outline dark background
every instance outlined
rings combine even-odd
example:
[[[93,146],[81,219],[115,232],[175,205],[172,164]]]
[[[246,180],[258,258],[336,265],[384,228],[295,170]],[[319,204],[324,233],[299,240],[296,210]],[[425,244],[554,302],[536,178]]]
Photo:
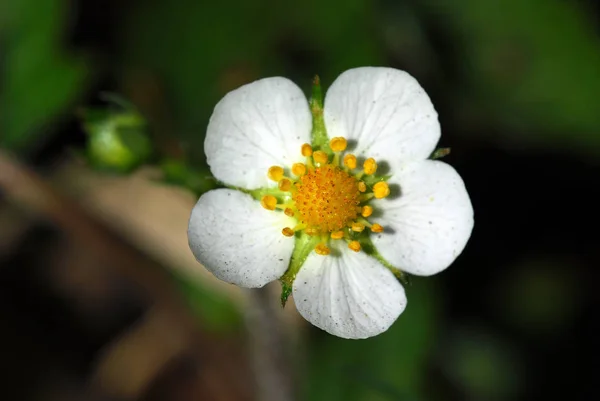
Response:
[[[313,75],[319,73],[325,88],[345,69],[368,65],[390,66],[408,71],[420,81],[439,112],[443,135],[439,145],[453,150],[444,160],[455,167],[466,183],[475,211],[475,228],[467,247],[451,268],[434,278],[414,278],[407,292],[410,306],[388,332],[366,341],[342,341],[305,324],[289,305],[280,317],[291,350],[288,362],[300,400],[589,400],[596,395],[599,345],[595,329],[600,259],[596,191],[600,169],[600,32],[598,4],[591,1],[534,0],[306,1],[301,2],[160,0],[132,1],[2,0],[0,12],[0,400],[254,400],[255,346],[244,320],[247,303],[237,290],[223,285],[177,258],[185,252],[185,219],[197,194],[208,186],[202,146],[207,121],[216,102],[230,89],[263,77],[278,75],[290,78],[308,93]],[[101,110],[101,118],[112,119],[115,104],[105,97],[107,91],[130,101],[148,123],[141,132],[154,149],[150,157],[138,142],[108,146],[99,153],[117,155],[112,159],[90,157],[90,145],[98,130],[84,128],[81,117],[86,110]],[[279,301],[274,287],[272,303]]]

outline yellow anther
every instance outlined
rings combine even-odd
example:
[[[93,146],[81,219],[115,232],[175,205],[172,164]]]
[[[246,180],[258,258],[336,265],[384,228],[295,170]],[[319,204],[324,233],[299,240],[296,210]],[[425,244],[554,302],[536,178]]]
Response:
[[[282,191],[288,191],[290,190],[292,186],[292,182],[288,179],[286,178],[284,178],[280,180],[278,184],[278,188]]]
[[[375,198],[379,199],[387,197],[390,193],[390,191],[389,187],[387,183],[382,181],[383,182],[377,182],[373,187],[373,191]]]
[[[325,255],[329,255],[330,251],[330,248],[326,245],[323,243],[319,243],[315,248],[315,252],[320,255],[327,256]]]
[[[290,208],[286,208],[284,211],[284,214],[290,217],[293,217],[295,213],[294,214],[294,210]]]
[[[360,192],[365,192],[367,189],[366,184],[364,182],[360,181],[358,184],[358,188]]]
[[[294,163],[292,166],[292,172],[294,175],[299,177],[300,176],[304,175],[306,172],[306,168],[305,164],[301,163]]]
[[[376,161],[372,158],[368,158],[364,163],[363,165],[364,173],[368,175],[371,175],[375,173],[378,167]]]
[[[384,230],[383,226],[380,225],[380,224],[374,223],[370,228],[372,232],[379,233],[383,232]]]
[[[313,227],[310,227],[305,230],[305,231],[307,235],[314,236],[319,234],[319,230],[318,229]]]
[[[282,179],[284,175],[284,171],[282,167],[278,166],[271,166],[268,170],[268,177],[272,180],[277,182],[281,180]]]
[[[261,204],[265,209],[270,210],[275,210],[277,204],[277,200],[274,196],[270,195],[264,195],[261,200]]]
[[[328,160],[328,156],[325,152],[321,151],[315,151],[313,154],[313,158],[316,163],[325,164],[326,164]]]
[[[351,154],[346,154],[343,159],[343,165],[350,169],[355,169],[357,165],[357,159],[355,155]]]
[[[294,234],[294,230],[288,227],[286,227],[282,229],[282,234],[287,237],[292,237]]]
[[[373,214],[373,209],[371,206],[367,205],[366,205],[364,206],[363,206],[361,211],[361,215],[366,218]]]
[[[345,150],[347,146],[347,142],[345,138],[343,137],[335,137],[331,139],[330,144],[332,151],[336,152],[340,152]]]
[[[351,226],[352,231],[357,232],[361,232],[364,230],[365,226],[365,225],[361,223],[353,222]]]
[[[304,144],[303,144],[301,148],[301,152],[304,157],[309,157],[313,154],[313,150],[310,144],[306,143]]]
[[[352,241],[348,243],[348,248],[356,252],[359,252],[361,248],[361,246],[359,242],[357,241]]]
[[[344,232],[342,231],[335,231],[331,233],[331,238],[334,239],[339,239],[343,238],[344,234]]]

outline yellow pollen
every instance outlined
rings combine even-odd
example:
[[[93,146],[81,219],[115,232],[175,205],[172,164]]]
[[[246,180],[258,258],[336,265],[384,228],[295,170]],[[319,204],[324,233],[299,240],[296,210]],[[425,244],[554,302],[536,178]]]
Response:
[[[345,150],[347,146],[347,142],[345,138],[343,137],[335,137],[331,139],[330,144],[332,151],[336,152],[340,152]]]
[[[363,165],[364,173],[368,175],[371,175],[375,173],[378,167],[376,161],[372,158],[368,158],[364,163]]]
[[[301,163],[294,163],[292,167],[292,173],[296,176],[300,176],[304,175],[306,171],[306,167],[305,164]]]
[[[361,232],[363,231],[365,227],[364,224],[359,223],[355,222],[354,221],[351,225],[351,227],[352,231],[357,232]]]
[[[278,184],[278,188],[282,191],[289,191],[291,188],[292,184],[290,180],[286,178],[284,178],[280,180]]]
[[[308,144],[308,143],[304,143],[301,148],[301,152],[304,157],[308,157],[312,156],[313,152],[311,145]]]
[[[330,251],[329,247],[323,243],[319,243],[315,248],[315,252],[320,255],[327,256],[325,255],[329,255]]]
[[[261,204],[265,209],[270,210],[275,210],[277,204],[277,200],[274,196],[270,195],[264,195],[261,200]]]
[[[343,159],[343,165],[350,169],[355,169],[357,165],[357,159],[355,155],[351,154],[346,154]]]
[[[348,222],[355,220],[360,210],[360,193],[358,189],[358,182],[355,178],[336,166],[327,164],[310,171],[299,179],[295,186],[295,191],[292,195],[292,199],[298,211],[300,221],[320,233],[326,233],[340,230],[347,226]]]
[[[282,230],[282,234],[287,237],[292,237],[294,234],[294,230],[288,227],[286,227]]]
[[[348,248],[356,252],[359,252],[361,248],[361,246],[359,242],[357,241],[352,241],[348,244]]]
[[[381,181],[382,182],[377,182],[373,187],[373,191],[375,198],[379,199],[387,197],[390,193],[389,185],[385,182]]]
[[[331,233],[331,238],[334,239],[339,239],[343,238],[344,234],[344,232],[342,231],[335,231]]]
[[[293,217],[295,213],[294,214],[294,210],[288,207],[289,208],[285,208],[284,213],[285,214],[290,217]]]
[[[268,177],[272,180],[277,182],[281,180],[283,178],[284,172],[283,168],[279,166],[271,166],[268,170]]]
[[[373,209],[371,206],[367,205],[366,205],[364,206],[363,206],[361,211],[361,215],[366,218],[373,214]]]
[[[358,184],[358,188],[360,192],[365,192],[367,188],[365,183],[361,181]]]
[[[313,154],[313,158],[316,163],[325,164],[326,164],[328,160],[328,156],[325,152],[321,151],[315,151]]]
[[[380,233],[384,231],[384,228],[379,224],[376,223],[372,225],[370,229],[371,229],[371,231],[376,233]]]

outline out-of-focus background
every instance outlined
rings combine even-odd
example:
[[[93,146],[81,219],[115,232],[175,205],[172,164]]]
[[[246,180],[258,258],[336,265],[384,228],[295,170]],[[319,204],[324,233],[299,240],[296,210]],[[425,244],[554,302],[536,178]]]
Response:
[[[600,9],[594,1],[534,0],[280,1],[112,0],[2,0],[0,8],[0,400],[271,400],[283,387],[298,400],[358,401],[367,400],[590,400],[597,394],[599,340],[592,324],[597,317],[600,254],[596,191],[600,175]],[[439,112],[443,133],[440,146],[453,148],[446,159],[464,178],[475,209],[475,228],[468,246],[450,269],[435,277],[411,280],[408,308],[388,332],[366,341],[344,341],[315,329],[298,317],[291,302],[283,311],[279,308],[277,283],[259,296],[215,280],[195,262],[186,244],[187,219],[198,194],[210,187],[202,147],[206,125],[214,105],[227,91],[259,78],[278,75],[290,78],[307,91],[316,72],[326,87],[346,68],[377,64],[403,69],[419,79]]]

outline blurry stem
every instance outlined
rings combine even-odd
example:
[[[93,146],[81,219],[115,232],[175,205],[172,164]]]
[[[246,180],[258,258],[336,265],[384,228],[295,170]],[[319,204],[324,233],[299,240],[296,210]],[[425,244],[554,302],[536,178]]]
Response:
[[[258,289],[246,290],[247,304],[245,312],[245,320],[249,336],[251,357],[256,379],[259,401],[294,401],[293,364],[287,354],[289,348],[287,343],[281,318],[282,309],[271,291],[265,287]]]

